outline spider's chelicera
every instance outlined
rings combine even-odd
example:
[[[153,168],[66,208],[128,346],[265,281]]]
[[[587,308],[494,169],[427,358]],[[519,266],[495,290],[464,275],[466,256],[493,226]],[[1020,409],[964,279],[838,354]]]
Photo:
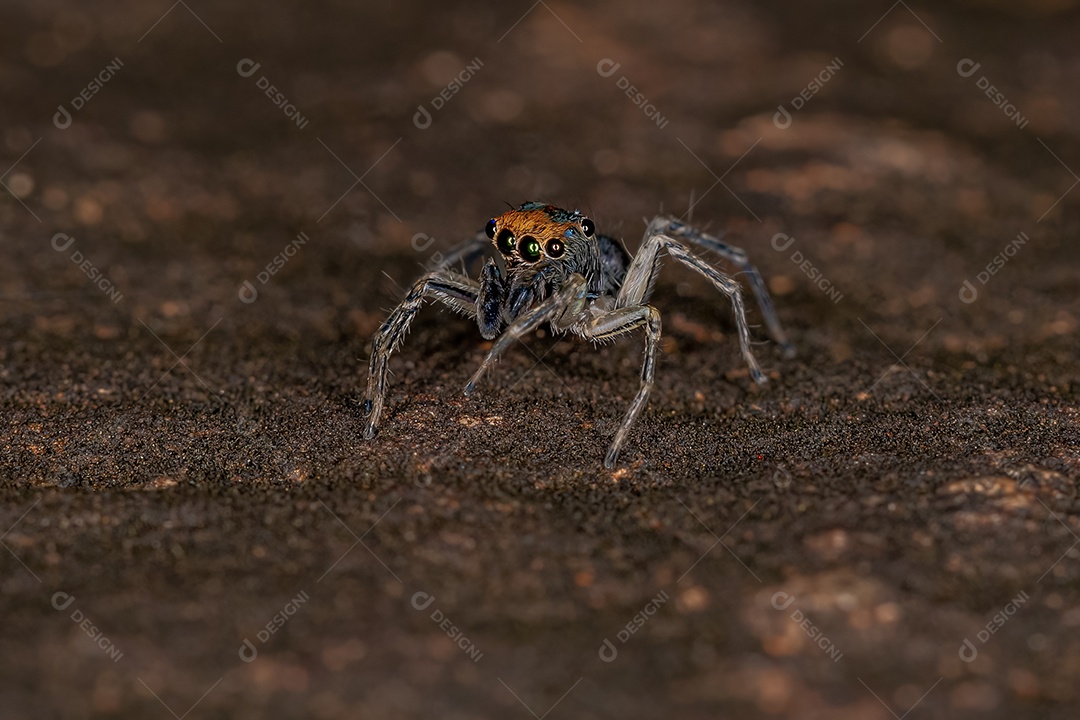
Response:
[[[767,382],[754,356],[739,282],[691,252],[691,246],[714,252],[746,276],[760,306],[769,333],[789,357],[794,352],[780,324],[762,278],[743,250],[668,217],[657,217],[649,224],[638,253],[632,258],[617,239],[597,233],[594,222],[582,214],[531,201],[489,220],[483,232],[445,260],[443,268],[422,276],[374,335],[364,410],[368,417],[364,438],[374,438],[385,401],[388,358],[404,338],[415,315],[426,299],[434,299],[476,320],[483,338],[498,338],[465,389],[467,396],[495,360],[516,340],[546,322],[557,332],[572,332],[591,341],[602,341],[643,327],[645,334],[645,356],[638,390],[605,457],[605,467],[613,468],[631,429],[643,409],[652,387],[662,320],[658,311],[647,303],[653,289],[663,252],[703,275],[732,302],[742,354],[756,383]],[[484,264],[478,281],[448,267],[479,254],[493,242],[502,260],[491,258]]]

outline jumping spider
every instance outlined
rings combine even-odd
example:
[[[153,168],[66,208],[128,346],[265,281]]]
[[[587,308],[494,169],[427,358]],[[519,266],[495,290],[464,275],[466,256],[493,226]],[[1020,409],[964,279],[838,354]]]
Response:
[[[373,438],[384,406],[388,358],[402,341],[425,298],[437,299],[456,311],[475,318],[484,339],[498,338],[464,389],[469,396],[484,373],[514,341],[546,322],[556,332],[572,332],[595,343],[644,327],[646,346],[640,386],[605,457],[604,466],[613,469],[629,432],[644,407],[652,388],[657,348],[661,332],[661,315],[647,303],[658,274],[662,251],[706,277],[732,302],[742,354],[755,383],[767,382],[750,348],[751,341],[740,286],[734,279],[689,251],[691,246],[715,252],[746,275],[760,305],[769,334],[790,356],[794,352],[779,322],[763,280],[742,250],[686,225],[672,217],[657,216],[649,224],[637,255],[632,258],[617,239],[597,233],[594,222],[577,211],[571,212],[538,202],[529,202],[489,220],[484,231],[447,259],[442,268],[422,276],[373,337],[367,389],[363,409],[368,418],[364,438]],[[446,266],[479,254],[492,242],[501,256],[505,270],[492,258],[487,259],[478,282]]]

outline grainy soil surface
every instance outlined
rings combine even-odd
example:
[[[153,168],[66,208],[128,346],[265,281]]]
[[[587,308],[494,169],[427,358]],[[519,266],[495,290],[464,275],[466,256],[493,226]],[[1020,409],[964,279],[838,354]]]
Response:
[[[585,2],[458,3],[22,2],[0,7],[0,181],[0,612],[0,694],[4,718],[852,718],[1075,718],[1080,704],[1080,414],[1078,410],[1080,170],[1080,10],[1074,0],[927,2]],[[392,362],[392,386],[378,438],[365,442],[359,408],[371,335],[421,270],[507,207],[533,198],[584,211],[635,250],[647,219],[662,211],[685,216],[745,247],[766,278],[799,355],[786,360],[749,303],[758,355],[772,382],[754,387],[739,353],[730,304],[700,277],[667,261],[654,299],[665,328],[655,391],[614,472],[600,462],[639,381],[640,333],[598,348],[542,330],[513,348],[468,399],[461,389],[488,348],[473,322],[429,306]]]

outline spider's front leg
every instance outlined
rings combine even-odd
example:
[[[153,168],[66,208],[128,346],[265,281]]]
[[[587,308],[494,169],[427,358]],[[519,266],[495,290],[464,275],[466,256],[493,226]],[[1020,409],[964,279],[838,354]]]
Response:
[[[412,321],[426,299],[436,299],[458,312],[473,316],[477,315],[477,301],[480,290],[479,284],[467,277],[449,270],[440,270],[429,273],[416,282],[400,305],[394,310],[373,337],[366,396],[362,408],[369,419],[363,436],[369,440],[376,435],[378,422],[383,408],[386,391],[386,378],[389,356],[399,346],[407,332]]]
[[[661,333],[661,317],[656,309],[648,305],[635,305],[616,309],[598,315],[585,324],[583,335],[588,339],[596,341],[609,339],[644,326],[646,334],[646,344],[645,355],[641,373],[641,384],[605,457],[604,464],[607,469],[613,469],[631,428],[644,408],[653,387],[657,349]]]
[[[656,218],[648,227],[644,241],[628,270],[616,303],[617,307],[631,307],[641,304],[650,294],[658,272],[661,253],[665,249],[670,256],[705,276],[716,288],[730,299],[734,311],[741,352],[755,382],[764,385],[768,380],[761,371],[751,349],[751,339],[740,285],[732,278],[690,252],[684,241],[667,234],[686,227],[669,218]]]
[[[511,344],[546,321],[550,321],[555,330],[566,330],[580,321],[584,314],[586,304],[587,284],[584,277],[575,273],[566,280],[559,291],[510,323],[495,343],[475,373],[467,384],[464,391],[466,396],[471,394],[480,378]]]

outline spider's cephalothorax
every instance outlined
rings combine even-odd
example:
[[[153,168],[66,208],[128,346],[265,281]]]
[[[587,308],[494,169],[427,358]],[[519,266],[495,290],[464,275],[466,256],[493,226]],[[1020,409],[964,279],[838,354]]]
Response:
[[[482,337],[493,339],[505,324],[509,324],[534,303],[551,297],[562,288],[568,278],[577,273],[585,280],[587,294],[596,297],[615,294],[622,282],[629,264],[629,256],[616,240],[596,234],[594,222],[577,212],[572,213],[549,205],[533,202],[489,220],[484,230],[502,257],[507,270],[504,276],[493,258],[486,264],[481,274],[477,319]]]
[[[770,334],[790,355],[793,351],[778,320],[762,278],[741,249],[700,232],[671,217],[656,217],[649,225],[639,251],[632,259],[616,239],[598,234],[594,222],[583,215],[533,201],[491,219],[481,233],[445,261],[443,267],[422,277],[374,335],[364,410],[368,415],[365,438],[375,436],[385,397],[387,363],[426,298],[437,299],[453,309],[475,318],[483,338],[499,337],[464,390],[469,395],[482,375],[512,342],[546,322],[557,332],[572,332],[592,341],[606,340],[641,327],[646,331],[646,349],[640,387],[605,458],[605,467],[612,468],[634,422],[643,409],[652,387],[661,323],[659,312],[647,303],[658,271],[662,251],[705,276],[733,305],[742,353],[754,380],[760,384],[766,381],[752,353],[740,284],[690,251],[691,246],[713,251],[746,275],[756,296]],[[490,258],[483,267],[478,282],[448,267],[477,254],[493,243],[502,261]]]

